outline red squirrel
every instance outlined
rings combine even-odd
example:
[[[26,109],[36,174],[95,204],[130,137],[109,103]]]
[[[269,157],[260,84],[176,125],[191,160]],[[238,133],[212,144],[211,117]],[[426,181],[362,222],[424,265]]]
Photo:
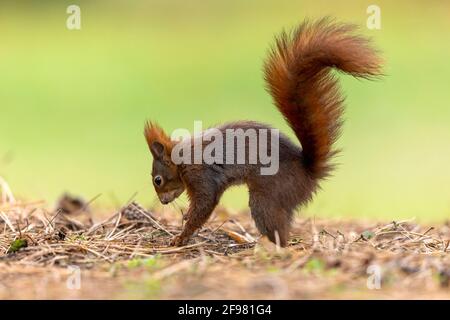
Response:
[[[275,44],[270,50],[264,65],[265,78],[268,91],[273,96],[274,103],[294,132],[302,147],[294,143],[283,134],[279,134],[278,171],[272,175],[261,175],[261,164],[187,163],[178,164],[173,161],[172,152],[177,142],[173,140],[156,124],[147,122],[144,133],[153,158],[152,174],[154,187],[162,203],[167,204],[179,196],[186,190],[190,203],[186,216],[186,222],[181,233],[172,239],[171,245],[178,246],[186,245],[189,238],[207,221],[227,187],[239,184],[246,184],[249,191],[249,206],[258,231],[273,242],[283,247],[288,245],[290,224],[295,210],[310,201],[318,189],[320,181],[329,176],[334,167],[332,160],[338,151],[333,145],[340,134],[344,99],[341,95],[337,79],[331,72],[333,68],[356,77],[370,79],[380,74],[382,61],[368,39],[355,34],[355,26],[335,22],[327,18],[312,22],[304,22],[290,32],[282,32],[275,40]],[[229,129],[272,129],[265,124],[248,121],[239,121],[215,127],[224,134]],[[191,148],[195,139],[189,139]]]

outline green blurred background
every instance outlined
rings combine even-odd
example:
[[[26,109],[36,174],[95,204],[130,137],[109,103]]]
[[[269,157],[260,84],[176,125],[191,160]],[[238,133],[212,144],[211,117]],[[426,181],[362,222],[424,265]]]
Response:
[[[201,120],[208,126],[228,120],[251,119],[270,123],[294,137],[264,90],[261,67],[266,51],[274,36],[281,28],[294,26],[306,17],[315,18],[327,15],[360,25],[362,33],[373,38],[387,61],[385,78],[375,83],[341,77],[347,100],[346,124],[339,145],[345,150],[339,159],[341,165],[333,178],[326,182],[313,203],[302,211],[306,214],[321,217],[352,217],[386,219],[417,218],[421,220],[444,220],[450,216],[450,86],[450,1],[375,1],[381,8],[381,30],[366,29],[367,8],[374,1],[310,1],[222,0],[92,1],[2,1],[0,7],[0,173],[9,183],[16,196],[27,200],[44,199],[51,204],[64,190],[90,198],[102,193],[95,205],[113,206],[124,202],[137,191],[139,201],[148,206],[156,202],[150,179],[151,159],[142,135],[144,120],[149,118],[157,121],[169,131],[179,127],[192,129],[194,120]],[[245,208],[247,201],[246,188],[236,188],[225,195],[222,203],[236,209]],[[66,27],[66,7],[74,3],[81,7],[81,30],[69,31]]]

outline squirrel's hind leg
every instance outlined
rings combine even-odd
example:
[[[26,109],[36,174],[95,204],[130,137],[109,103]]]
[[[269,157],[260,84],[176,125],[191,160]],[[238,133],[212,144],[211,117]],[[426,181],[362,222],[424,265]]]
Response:
[[[250,191],[249,205],[251,210],[251,214],[260,233],[268,237],[270,241],[283,247],[287,246],[292,212],[291,210],[287,210],[278,206],[271,201],[271,197]]]

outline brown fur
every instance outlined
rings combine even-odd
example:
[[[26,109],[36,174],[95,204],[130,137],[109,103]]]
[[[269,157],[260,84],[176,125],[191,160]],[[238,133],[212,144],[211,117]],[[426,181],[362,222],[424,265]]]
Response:
[[[169,137],[160,126],[156,124],[151,122],[147,122],[145,125],[144,131],[144,135],[146,139],[148,145],[151,150],[151,147],[154,142],[158,142],[162,144],[169,155],[171,151],[174,144]]]
[[[305,22],[290,33],[282,32],[276,40],[275,46],[271,51],[265,65],[265,78],[276,105],[294,131],[304,150],[306,167],[315,177],[320,178],[326,177],[333,168],[329,161],[336,151],[331,148],[339,135],[342,121],[341,116],[343,112],[343,101],[337,80],[330,72],[332,67],[357,77],[369,78],[379,74],[381,62],[379,57],[366,39],[354,34],[356,27],[352,25],[333,23],[328,17],[313,23]]]
[[[284,246],[288,243],[289,230],[293,212],[296,208],[310,201],[317,189],[320,179],[328,176],[333,167],[330,161],[335,152],[332,147],[339,134],[343,102],[336,79],[330,73],[330,69],[334,67],[354,76],[367,78],[377,75],[380,69],[380,61],[375,52],[369,45],[368,41],[353,34],[354,26],[334,23],[327,18],[314,23],[305,22],[291,33],[283,32],[276,40],[276,45],[271,51],[265,65],[265,75],[269,90],[274,98],[276,105],[294,131],[303,148],[292,143],[285,135],[280,134],[279,145],[279,170],[275,175],[265,176],[260,174],[261,164],[223,164],[219,163],[207,164],[181,164],[176,166],[167,157],[173,147],[173,143],[163,131],[155,125],[146,125],[145,134],[154,158],[152,177],[160,176],[164,182],[155,188],[162,202],[167,203],[174,199],[186,189],[191,202],[186,217],[187,221],[181,234],[172,240],[174,245],[184,245],[192,234],[206,222],[226,189],[232,185],[247,184],[249,191],[249,205],[258,230],[272,241]],[[271,129],[267,125],[249,121],[241,121],[217,127],[223,135],[227,129]],[[249,150],[246,145],[247,159]]]

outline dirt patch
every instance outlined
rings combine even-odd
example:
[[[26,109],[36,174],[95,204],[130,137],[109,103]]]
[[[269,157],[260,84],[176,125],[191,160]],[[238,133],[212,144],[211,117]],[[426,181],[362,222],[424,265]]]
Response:
[[[209,223],[184,247],[169,247],[170,238],[181,231],[182,220],[179,212],[164,212],[164,220],[160,212],[145,209],[133,202],[102,220],[96,222],[97,212],[90,212],[82,202],[69,202],[76,205],[50,212],[40,203],[22,203],[11,201],[0,205],[0,299],[31,298],[61,299],[66,298],[176,298],[312,299],[321,298],[449,298],[450,264],[449,250],[450,228],[448,223],[437,226],[420,226],[411,221],[384,223],[305,219],[296,219],[288,248],[282,249],[259,237],[248,214],[233,215],[222,208],[217,209]]]

